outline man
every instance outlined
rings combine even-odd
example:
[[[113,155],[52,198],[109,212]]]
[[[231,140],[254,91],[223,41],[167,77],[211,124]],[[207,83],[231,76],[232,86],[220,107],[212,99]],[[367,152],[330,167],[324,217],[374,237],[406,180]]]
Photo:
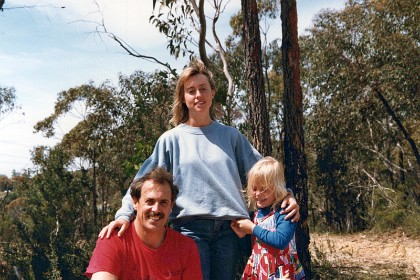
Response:
[[[199,254],[196,244],[192,239],[177,232],[166,226],[168,219],[178,193],[178,189],[173,183],[172,175],[161,168],[155,168],[140,179],[133,182],[131,186],[131,195],[136,213],[136,218],[129,226],[125,234],[119,237],[117,229],[113,231],[112,236],[108,239],[98,239],[91,259],[85,274],[90,278],[95,279],[174,279],[202,279]]]

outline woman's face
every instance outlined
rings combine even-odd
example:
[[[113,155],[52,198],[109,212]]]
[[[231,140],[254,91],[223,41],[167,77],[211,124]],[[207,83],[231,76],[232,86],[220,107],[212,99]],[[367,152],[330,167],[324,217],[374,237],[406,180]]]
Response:
[[[189,111],[190,117],[197,113],[203,113],[210,114],[210,109],[215,92],[211,87],[207,77],[202,74],[197,74],[190,77],[185,81],[184,86],[184,97],[185,103]]]

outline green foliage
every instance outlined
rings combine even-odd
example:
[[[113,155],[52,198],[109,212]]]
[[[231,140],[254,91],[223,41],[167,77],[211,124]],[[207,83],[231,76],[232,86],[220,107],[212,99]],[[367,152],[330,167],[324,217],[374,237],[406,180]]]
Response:
[[[188,54],[193,55],[192,51],[188,49],[188,43],[192,38],[191,34],[193,29],[188,27],[191,25],[188,23],[191,18],[194,11],[190,4],[186,1],[179,1],[168,0],[164,1],[160,1],[160,6],[157,14],[153,14],[148,20],[157,28],[159,32],[164,34],[168,39],[167,47],[169,50],[170,54],[178,58],[180,55],[185,56]],[[156,1],[154,1],[153,7],[155,10]]]
[[[51,150],[39,148],[36,155],[36,161],[40,167],[39,173],[35,177],[24,182],[25,184],[17,186],[18,198],[8,204],[8,212],[11,217],[16,228],[16,234],[8,249],[9,254],[7,259],[11,265],[18,267],[23,275],[33,275],[34,279],[81,279],[81,273],[86,265],[86,255],[91,252],[89,246],[83,247],[84,253],[76,246],[76,241],[89,239],[93,237],[92,230],[86,229],[81,221],[87,218],[83,212],[83,208],[75,206],[83,205],[86,190],[75,184],[73,174],[66,169],[68,161],[68,155],[58,148]],[[66,258],[70,255],[77,255],[79,260],[66,262]],[[70,268],[77,270],[77,273],[71,272]],[[20,251],[19,248],[26,248]]]
[[[314,215],[320,217],[313,220],[315,228],[321,225],[331,230],[346,231],[365,229],[372,226],[371,222],[378,222],[372,214],[383,204],[387,208],[393,207],[396,194],[405,193],[411,198],[403,202],[407,205],[419,203],[417,193],[409,191],[418,184],[415,152],[400,127],[396,125],[394,114],[410,132],[410,136],[418,143],[418,116],[419,99],[414,96],[418,94],[418,80],[420,51],[418,37],[414,31],[415,22],[408,19],[419,8],[415,1],[349,1],[344,11],[324,11],[315,18],[313,27],[301,38],[302,70],[302,79],[308,104],[306,125],[307,149],[310,166],[311,206]],[[385,107],[380,95],[384,98],[391,108]]]
[[[11,87],[2,87],[0,84],[0,120],[2,116],[3,115],[14,110],[20,108],[20,107],[16,105],[15,100],[16,102],[15,88]]]
[[[373,231],[377,233],[398,231],[403,231],[405,235],[409,236],[420,237],[420,222],[418,218],[420,214],[420,207],[413,202],[411,196],[406,196],[404,190],[396,195],[392,193],[394,195],[392,203],[385,199],[379,197],[376,201],[376,208],[373,208],[371,215],[374,222],[372,227]]]
[[[98,87],[90,83],[60,93],[53,114],[37,124],[35,128],[46,136],[51,137],[55,135],[56,124],[60,117],[71,114],[80,118],[79,123],[63,137],[62,141],[52,148],[48,148],[41,146],[34,148],[32,160],[36,167],[31,173],[32,177],[0,178],[3,186],[10,185],[13,190],[1,206],[6,210],[3,214],[3,220],[0,224],[0,242],[5,242],[6,246],[0,251],[2,261],[1,268],[8,275],[14,275],[14,266],[27,279],[86,279],[83,275],[95,243],[99,229],[110,221],[119,206],[121,198],[139,165],[149,156],[158,137],[167,130],[174,86],[172,80],[158,72],[149,75],[139,71],[129,76],[120,76],[119,87],[113,87],[107,81]],[[11,228],[15,234],[13,238],[7,234]]]

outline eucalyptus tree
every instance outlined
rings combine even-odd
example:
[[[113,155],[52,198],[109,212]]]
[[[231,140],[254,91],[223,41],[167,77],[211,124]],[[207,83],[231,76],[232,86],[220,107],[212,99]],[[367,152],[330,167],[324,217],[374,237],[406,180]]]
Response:
[[[217,23],[230,1],[218,0],[208,1],[208,6],[204,0],[152,0],[153,9],[149,21],[156,27],[158,31],[166,36],[167,40],[167,48],[170,54],[176,58],[189,56],[190,60],[193,57],[200,57],[204,64],[214,72],[219,71],[224,73],[227,84],[227,97],[225,101],[228,110],[232,107],[231,102],[234,89],[233,79],[230,74],[227,60],[225,47],[222,40],[219,36]],[[128,43],[124,39],[113,33],[108,31],[103,20],[97,28],[98,33],[107,35],[115,41],[130,55],[134,57],[154,62],[164,67],[168,73],[174,77],[177,77],[177,72],[169,63],[162,61],[156,57],[138,52]],[[207,48],[210,48],[212,52],[218,56],[220,64],[214,64],[209,58]],[[207,32],[208,26],[208,20],[211,24],[211,39]]]
[[[96,224],[104,224],[109,220],[116,207],[115,202],[120,200],[113,197],[124,192],[141,162],[149,155],[158,136],[168,128],[168,118],[172,96],[173,83],[167,77],[157,74],[146,74],[139,71],[129,76],[120,76],[119,88],[112,86],[107,82],[97,87],[92,84],[83,85],[60,93],[53,114],[35,125],[35,129],[44,133],[45,137],[53,137],[56,132],[56,124],[60,118],[69,114],[77,115],[80,119],[73,129],[64,135],[60,144],[71,156],[71,169],[86,172],[88,180],[85,187],[89,189],[91,196],[87,204],[90,208],[93,215],[92,221]]]
[[[284,106],[284,147],[285,177],[288,187],[294,190],[296,196],[300,206],[301,219],[296,231],[297,239],[297,249],[304,268],[307,279],[311,279],[311,271],[309,247],[310,239],[309,235],[308,214],[308,193],[306,157],[304,141],[303,118],[303,99],[300,81],[300,54],[297,24],[298,17],[296,4],[296,0],[282,0],[281,5],[282,35],[282,60],[283,64]]]
[[[14,187],[13,197],[6,206],[5,219],[9,221],[8,234],[11,238],[5,240],[6,235],[1,235],[4,246],[6,253],[3,260],[8,265],[7,275],[23,276],[27,279],[81,279],[80,271],[86,264],[87,253],[91,246],[80,246],[87,243],[86,233],[79,230],[87,225],[82,220],[86,191],[77,184],[72,173],[65,168],[69,163],[69,157],[60,148],[50,149],[43,147],[37,147],[34,152],[33,159],[39,167],[39,173],[33,177],[25,176],[13,177]],[[14,235],[9,235],[11,230]]]
[[[7,279],[14,279],[25,276],[28,279],[34,279],[34,275],[31,267],[31,263],[34,250],[28,242],[28,239],[30,235],[29,230],[33,222],[27,214],[26,216],[26,210],[28,210],[27,203],[29,196],[25,194],[31,189],[29,176],[26,174],[24,175],[14,176],[9,180],[14,190],[7,197],[3,203],[0,226],[0,241],[2,245],[0,248],[0,257],[2,261],[0,265],[2,273],[1,275]]]
[[[199,56],[206,66],[214,72],[220,72],[224,74],[227,90],[223,90],[219,93],[222,97],[223,102],[218,104],[220,116],[229,125],[233,125],[236,120],[235,106],[236,102],[234,78],[231,73],[230,61],[227,44],[220,39],[217,23],[230,1],[218,0],[211,1],[197,0],[177,0],[163,1],[153,0],[153,12],[149,20],[168,40],[167,47],[170,54],[177,58],[183,56]],[[266,108],[259,108],[265,106],[265,101],[260,102],[264,97],[264,86],[254,87],[250,84],[249,90],[251,100],[250,107],[255,109],[250,118],[251,132],[257,132],[252,137],[255,146],[265,154],[271,153],[271,147]],[[121,38],[107,31],[106,27],[102,23],[103,31],[120,44],[123,49],[130,55],[136,57],[153,61],[165,66],[176,77],[176,72],[166,63],[162,62],[155,58],[137,52]],[[248,72],[248,76],[260,75],[261,64],[261,56],[258,61],[259,67],[255,62]],[[255,20],[245,29],[259,31],[259,21]],[[258,19],[258,10],[254,9],[249,15]],[[214,63],[208,58],[215,53],[218,63]],[[276,1],[257,1],[267,5]],[[211,36],[206,31],[210,24]],[[261,44],[254,49],[258,49],[261,55]],[[251,56],[246,56],[245,61],[251,60]],[[212,50],[213,54],[208,55],[208,49]],[[255,38],[261,40],[259,34]],[[259,84],[263,83],[261,78]],[[250,2],[258,3],[254,0]],[[253,45],[252,41],[249,45]]]
[[[66,133],[58,144],[51,148],[42,146],[34,148],[32,160],[36,168],[26,176],[12,177],[13,191],[2,204],[4,210],[0,227],[0,240],[4,245],[0,251],[2,262],[0,268],[11,278],[22,274],[28,279],[83,279],[83,272],[86,266],[100,227],[98,223],[107,223],[115,212],[122,195],[126,190],[131,179],[141,163],[150,154],[157,139],[168,127],[170,104],[172,103],[173,81],[158,73],[148,74],[138,71],[129,76],[120,76],[118,88],[107,82],[95,87],[92,83],[69,89],[60,93],[53,114],[37,124],[35,129],[44,133],[48,137],[56,136],[60,118],[72,114],[81,118],[72,130]],[[16,234],[10,236],[10,230]]]
[[[401,204],[407,206],[411,201],[399,202],[399,189],[405,189],[411,198],[419,203],[418,194],[413,186],[419,181],[417,169],[420,165],[417,146],[418,141],[419,93],[420,42],[418,33],[419,9],[418,1],[384,0],[386,1],[349,1],[343,11],[325,11],[319,14],[314,21],[314,25],[301,40],[303,59],[304,86],[310,97],[307,101],[310,106],[308,128],[312,146],[316,154],[313,161],[316,165],[316,191],[326,197],[322,208],[327,223],[333,227],[342,230],[360,229],[367,226],[369,208],[373,214],[375,208],[385,203],[389,207]]]
[[[0,120],[9,112],[13,111],[13,110],[18,108],[18,107],[15,102],[16,102],[16,91],[14,87],[2,87],[0,84]]]
[[[245,52],[245,82],[247,90],[249,109],[249,119],[251,131],[252,142],[254,146],[262,155],[266,156],[271,155],[272,151],[271,140],[269,131],[270,131],[266,98],[264,84],[264,78],[262,68],[262,59],[261,40],[257,4],[256,0],[242,0],[243,30],[243,41]]]

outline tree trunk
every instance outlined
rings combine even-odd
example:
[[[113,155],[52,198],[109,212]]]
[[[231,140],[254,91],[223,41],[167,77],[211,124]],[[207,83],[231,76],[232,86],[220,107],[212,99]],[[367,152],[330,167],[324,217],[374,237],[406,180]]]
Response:
[[[271,140],[269,126],[269,120],[264,87],[264,80],[262,68],[262,61],[261,42],[257,4],[256,0],[242,0],[242,11],[244,22],[244,31],[245,61],[245,80],[247,83],[249,106],[249,117],[251,134],[253,145],[262,155],[267,156],[272,154]]]
[[[295,195],[300,206],[300,210],[301,218],[296,233],[298,255],[305,270],[306,279],[311,279],[311,274],[309,245],[310,241],[308,221],[308,191],[307,180],[306,157],[304,151],[303,116],[302,92],[300,84],[300,67],[297,22],[297,17],[296,0],[281,0],[282,40],[282,57],[284,77],[284,121],[285,139],[284,143],[285,165],[285,175],[288,187],[294,190]]]
[[[91,187],[92,197],[93,219],[95,227],[98,225],[98,210],[97,203],[98,197],[96,183],[97,183],[96,165],[96,158],[95,151],[93,151],[92,161],[92,165],[93,175]]]

